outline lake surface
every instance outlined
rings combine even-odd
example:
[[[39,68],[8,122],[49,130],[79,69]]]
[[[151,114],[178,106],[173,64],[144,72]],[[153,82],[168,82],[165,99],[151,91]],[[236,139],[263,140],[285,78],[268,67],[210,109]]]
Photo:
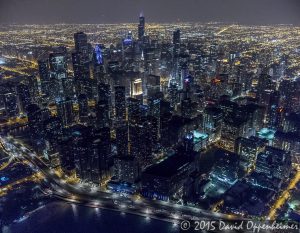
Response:
[[[1,229],[7,233],[179,233],[179,228],[171,223],[139,216],[130,214],[122,213],[114,211],[87,207],[58,201],[49,204],[31,213],[29,217],[18,223],[14,223],[9,228]]]

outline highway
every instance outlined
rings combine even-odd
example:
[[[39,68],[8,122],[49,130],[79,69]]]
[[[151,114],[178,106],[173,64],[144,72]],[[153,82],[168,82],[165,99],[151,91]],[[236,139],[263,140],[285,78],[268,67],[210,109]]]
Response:
[[[231,28],[235,26],[236,25],[232,25],[230,26],[229,26],[225,28],[224,28],[221,30],[215,33],[215,35],[219,35]]]
[[[6,137],[0,136],[0,139],[5,147],[8,154],[13,157],[21,157],[28,161],[37,168],[37,171],[42,173],[45,177],[45,181],[51,189],[48,193],[53,196],[72,203],[82,204],[96,208],[100,208],[114,210],[126,213],[130,213],[138,215],[176,223],[180,220],[211,219],[238,220],[242,218],[239,216],[215,213],[194,207],[180,205],[163,201],[151,200],[143,198],[136,198],[136,196],[125,196],[115,193],[101,191],[98,187],[92,187],[81,184],[70,185],[65,181],[67,177],[60,177],[39,158],[35,153],[31,151],[23,144],[19,141],[10,137]]]

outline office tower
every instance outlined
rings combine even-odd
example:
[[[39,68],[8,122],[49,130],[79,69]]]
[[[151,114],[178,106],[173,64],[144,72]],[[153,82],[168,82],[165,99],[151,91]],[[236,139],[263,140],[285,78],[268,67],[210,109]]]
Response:
[[[137,99],[133,98],[129,97],[131,98],[127,98],[128,114],[128,120],[130,124],[134,124],[139,122],[140,121],[141,113],[140,107],[141,103],[141,101]]]
[[[184,184],[190,173],[194,172],[194,168],[193,161],[187,156],[186,156],[180,152],[169,156],[164,160],[149,167],[144,170],[141,175],[141,181],[142,195],[154,199],[168,201],[178,190],[182,190]]]
[[[142,169],[152,164],[153,160],[153,158],[152,153],[158,141],[158,136],[157,132],[159,131],[158,126],[158,121],[156,117],[152,116],[146,116],[142,117],[139,130],[138,135],[141,141],[139,142],[138,140],[137,145],[140,149],[141,163]],[[135,146],[133,142],[132,146]]]
[[[73,144],[72,140],[73,138],[68,136],[64,136],[58,140],[58,148],[60,161],[60,165],[62,170],[65,174],[72,174],[72,171],[75,170],[75,162],[73,150]],[[79,173],[80,169],[77,169],[77,176],[79,176]],[[79,166],[78,164],[77,162],[77,166]],[[78,155],[77,153],[76,156]]]
[[[38,97],[40,93],[39,90],[37,77],[34,75],[30,75],[32,76],[29,76],[25,78],[23,83],[28,86],[31,98],[33,102],[37,102],[38,101]]]
[[[86,34],[82,32],[77,32],[79,33],[75,33],[74,35],[75,49],[76,51],[84,54],[88,54],[88,45],[87,36]]]
[[[62,79],[62,87],[63,95],[62,95],[64,98],[68,97],[72,98],[73,97],[75,93],[74,92],[74,79],[72,78],[65,78],[67,79]]]
[[[264,152],[258,154],[256,162],[255,171],[258,173],[264,174],[266,176],[271,179],[276,178],[282,181],[285,181],[289,177],[291,170],[291,153],[280,149],[268,146],[267,146]]]
[[[140,121],[134,124],[130,124],[129,130],[130,146],[130,154],[138,159],[141,171],[142,170],[153,163],[153,159],[152,153],[158,141],[158,136],[157,134],[158,130],[158,126],[157,119],[152,116],[141,116]]]
[[[132,184],[136,182],[140,176],[139,163],[137,158],[133,156],[119,156],[114,159],[114,174],[119,181],[123,182],[127,182]]]
[[[190,74],[189,76],[188,71],[185,72],[187,73],[183,72],[182,77],[182,85],[184,94],[184,98],[191,98],[192,94],[192,88],[194,85],[194,79]]]
[[[180,52],[180,46],[181,40],[180,31],[181,30],[177,29],[173,32],[173,57],[178,57],[178,56]]]
[[[247,138],[240,137],[236,139],[235,153],[239,155],[240,155],[240,165],[246,170],[248,170],[254,166],[256,162],[257,155],[262,152],[264,151],[266,145],[266,141],[262,139],[255,137],[251,136],[253,137]]]
[[[234,153],[229,152],[225,150],[220,150],[216,152],[216,156],[219,158],[216,162],[211,170],[210,174],[210,178],[213,185],[216,185],[228,188],[232,186],[237,180],[238,178],[239,166],[239,162],[238,155]]]
[[[50,87],[49,85],[50,97],[53,101],[54,100],[58,98],[63,98],[64,96],[63,90],[63,86],[62,84],[63,80],[67,78],[67,62],[65,54],[61,53],[51,53],[49,57],[50,73]]]
[[[160,75],[160,60],[161,52],[160,48],[154,47],[153,48],[150,44],[151,47],[145,47],[143,51],[144,61],[144,70],[146,74],[153,75]]]
[[[63,135],[63,130],[62,123],[59,117],[50,117],[50,118],[44,121],[43,123],[43,127],[45,130],[45,137],[46,139],[49,143],[50,150],[54,151],[52,152],[57,152],[58,148],[59,141],[60,141]]]
[[[273,146],[280,149],[291,152],[292,160],[293,163],[298,164],[299,164],[300,160],[300,134],[296,132],[288,132],[276,131],[274,135],[274,137]]]
[[[43,141],[45,137],[44,125],[44,121],[45,121],[50,118],[50,111],[47,109],[41,109],[35,104],[30,104],[26,109],[27,112],[28,122],[29,127],[30,131],[31,139],[34,141]]]
[[[106,127],[110,127],[111,123],[110,120],[111,120],[110,116],[111,96],[110,86],[107,84],[100,83],[98,86],[98,102],[96,107],[97,123],[97,127],[101,128]]]
[[[243,117],[248,119],[249,121],[249,126],[252,130],[257,131],[261,130],[263,127],[265,115],[265,107],[257,104],[251,103],[248,104],[240,106],[236,112],[237,112],[239,117]]]
[[[223,118],[223,113],[221,109],[214,107],[206,107],[203,114],[203,131],[209,135],[209,141],[212,142],[220,139],[221,133],[222,124]]]
[[[72,152],[74,157],[74,161],[76,173],[76,176],[82,180],[91,180],[90,174],[91,164],[90,156],[91,148],[92,137],[91,134],[92,131],[90,127],[88,127],[81,125],[76,125],[70,128],[71,136],[71,142]]]
[[[285,116],[282,123],[283,127],[282,127],[284,132],[295,132],[299,134],[300,136],[300,113],[292,112],[290,113],[285,115]]]
[[[267,100],[268,92],[269,92],[275,89],[273,88],[275,87],[270,76],[266,74],[261,74],[259,77],[257,87],[257,97],[262,105],[267,105]]]
[[[141,13],[139,17],[138,33],[138,39],[139,41],[143,41],[145,34],[145,18],[142,13]]]
[[[190,118],[192,117],[193,109],[193,107],[192,102],[190,98],[185,98],[187,99],[183,99],[181,102],[181,114],[183,117]]]
[[[81,122],[87,122],[89,111],[88,100],[86,95],[85,94],[81,94],[78,96],[79,112],[79,118]]]
[[[110,85],[108,84],[100,83],[98,86],[98,100],[99,102],[103,102],[108,105],[111,105],[111,94]]]
[[[30,104],[31,104],[31,98],[29,89],[27,85],[21,83],[17,85],[17,91],[19,103],[20,109],[23,113],[24,112],[26,111],[26,107]]]
[[[173,32],[173,62],[172,73],[172,77],[177,84],[179,89],[182,89],[181,74],[182,67],[185,63],[183,58],[182,60],[180,57],[180,41],[181,43],[180,34],[180,30],[178,29]]]
[[[105,74],[106,72],[104,62],[104,57],[102,49],[103,46],[101,45],[96,45],[94,50],[93,53],[93,79],[97,80],[98,83],[105,83]]]
[[[247,132],[248,127],[248,123],[247,119],[236,117],[230,116],[232,117],[228,117],[223,120],[221,134],[220,143],[219,143],[222,148],[234,152],[235,142],[238,137],[245,137]]]
[[[103,59],[103,55],[101,47],[101,45],[96,45],[94,51],[95,60],[96,64],[101,65],[104,63]]]
[[[51,79],[54,78],[58,80],[64,79],[67,78],[67,63],[65,55],[61,53],[51,53],[49,56],[50,73],[50,77]]]
[[[89,98],[92,98],[91,91],[90,92],[91,87],[90,78],[90,72],[89,61],[86,56],[85,58],[80,52],[76,52],[72,53],[72,59],[74,75],[75,90],[77,96],[81,94],[87,94]]]
[[[278,89],[280,93],[281,98],[282,106],[289,111],[295,111],[300,110],[299,102],[299,81],[292,79],[285,79],[280,82],[279,89]]]
[[[59,101],[56,103],[57,109],[57,113],[58,117],[61,119],[63,127],[67,127],[74,123],[74,118],[73,105],[73,101],[69,98],[68,97],[64,100]]]
[[[72,61],[73,65],[74,77],[76,80],[77,81],[83,79],[89,79],[90,77],[89,60],[88,56],[83,54],[80,52],[73,52],[72,55]]]
[[[211,84],[209,92],[207,93],[209,97],[215,100],[218,100],[220,96],[225,95],[229,92],[226,91],[231,88],[228,87],[229,80],[229,76],[226,74],[222,74],[215,78],[211,79]]]
[[[269,102],[267,108],[267,116],[266,116],[269,128],[277,129],[279,127],[280,123],[280,114],[283,109],[281,109],[279,105],[280,98],[280,94],[278,91],[274,91],[270,93],[270,97]]]
[[[106,127],[98,129],[94,132],[94,136],[92,140],[92,150],[90,156],[91,180],[92,182],[97,183],[101,183],[110,176],[110,165],[111,149],[110,128]]]
[[[136,57],[138,53],[139,53],[138,48],[135,49],[135,44],[133,38],[132,33],[130,30],[125,37],[126,38],[122,38],[122,43],[121,47],[122,53],[122,61],[127,63],[128,64],[132,64],[133,61]],[[126,69],[129,68],[126,64]]]
[[[96,110],[97,121],[96,126],[99,128],[106,127],[110,127],[111,123],[110,114],[109,105],[106,104],[105,101],[100,101],[97,103]]]
[[[116,144],[118,156],[127,156],[128,154],[128,124],[125,122],[120,122],[119,124],[118,122],[115,129],[116,133]]]
[[[6,111],[7,116],[11,117],[15,117],[19,112],[19,110],[17,100],[17,94],[14,92],[8,92],[3,95],[4,104],[5,108],[5,113]]]
[[[129,138],[130,144],[132,140],[134,140],[136,128],[135,128],[140,121],[141,117],[141,112],[140,107],[141,103],[142,102],[137,99],[133,98],[129,98],[127,99],[128,111],[128,118],[129,134]]]
[[[134,98],[141,100],[143,99],[143,82],[141,78],[136,78],[132,80],[131,79],[130,86],[130,96],[132,96]]]
[[[178,101],[179,97],[178,99],[178,85],[175,80],[176,79],[172,79],[171,81],[170,79],[170,84],[168,90],[169,97],[171,106],[176,108]]]
[[[239,107],[239,105],[235,102],[228,100],[221,100],[219,103],[219,105],[223,112],[224,117],[230,117],[236,114]]]
[[[90,94],[88,92],[89,81],[86,81],[90,79],[90,65],[89,50],[89,46],[87,40],[87,36],[86,34],[82,32],[74,33],[75,50],[76,51],[72,53],[72,59],[74,75],[75,85],[76,92],[77,96],[82,93],[86,94]]]
[[[161,125],[161,118],[160,120],[161,112],[161,102],[160,98],[156,97],[157,98],[152,98],[148,99],[149,113],[149,115],[155,117],[157,122],[157,131],[156,133],[157,135],[158,140],[160,137],[161,131],[160,133]]]
[[[126,103],[125,90],[125,86],[115,86],[115,112],[116,120],[119,121],[125,121],[126,119]]]
[[[158,92],[159,94],[160,90],[160,76],[156,75],[147,75],[145,79],[146,85],[145,83],[146,89],[145,87],[146,91],[147,98],[156,98]]]
[[[40,60],[38,61],[39,73],[40,80],[41,86],[41,92],[46,95],[49,95],[49,85],[50,79],[49,68],[48,59],[43,59],[45,60]]]
[[[177,81],[179,85],[179,87],[181,90],[182,88],[186,95],[190,91],[185,88],[188,87],[189,87],[191,83],[188,83],[192,81],[192,77],[189,75],[189,71],[188,67],[189,65],[188,61],[189,59],[189,55],[187,54],[180,54],[178,58],[178,61],[177,70],[174,70],[178,73],[175,73],[175,77],[177,77]]]

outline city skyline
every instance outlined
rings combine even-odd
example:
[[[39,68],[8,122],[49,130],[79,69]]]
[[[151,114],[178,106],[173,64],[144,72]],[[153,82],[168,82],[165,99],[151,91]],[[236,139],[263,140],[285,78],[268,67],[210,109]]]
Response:
[[[11,1],[0,2],[0,22],[7,24],[55,24],[66,23],[70,24],[87,23],[101,24],[110,23],[132,23],[136,21],[134,16],[142,12],[147,16],[148,22],[159,23],[184,22],[220,22],[250,25],[292,24],[296,26],[300,26],[300,17],[298,13],[300,10],[300,3],[296,0],[258,0],[250,1],[230,0],[224,1],[216,0],[210,1],[204,0],[170,1],[172,0],[158,1],[142,1],[136,0],[132,1],[128,0],[122,1],[117,0],[105,1],[90,0],[83,2],[67,0],[57,1],[39,0],[28,0],[20,2],[15,0]]]
[[[291,233],[299,227],[300,207],[300,28],[289,24],[259,26],[223,23],[195,23],[187,22],[165,23],[149,23],[150,12],[133,13],[134,6],[116,18],[123,21],[129,13],[135,23],[97,24],[0,24],[0,232],[23,233],[97,233],[101,231],[109,233],[164,233],[197,232],[202,230],[224,232],[224,223],[243,230],[254,230],[253,220],[269,228],[285,227],[283,232]],[[84,21],[91,3],[86,5],[76,2],[79,11],[64,0],[54,10],[56,19],[62,19],[59,11],[66,8]],[[228,8],[243,14],[246,9],[250,15],[259,4],[232,7],[236,0],[227,0],[227,8],[220,11],[229,13]],[[274,7],[267,0],[269,13],[284,12],[287,8]],[[38,5],[30,6],[31,12],[46,13]],[[173,1],[179,11],[184,12],[186,5]],[[172,9],[172,3],[161,3],[161,10]],[[188,7],[194,7],[204,1],[191,1]],[[127,4],[113,5],[114,11]],[[64,11],[64,19],[74,16]],[[260,10],[268,13],[262,3]],[[103,6],[109,14],[109,5]],[[43,7],[51,12],[46,3]],[[26,16],[29,20],[41,21]],[[27,0],[27,5],[35,0]],[[180,14],[172,11],[172,16]]]

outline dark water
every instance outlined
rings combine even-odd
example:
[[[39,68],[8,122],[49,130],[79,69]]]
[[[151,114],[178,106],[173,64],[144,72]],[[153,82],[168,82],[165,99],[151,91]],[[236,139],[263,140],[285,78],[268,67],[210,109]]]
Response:
[[[86,207],[78,205],[61,202],[55,202],[49,204],[33,213],[25,220],[19,223],[15,223],[7,229],[3,229],[3,232],[18,233],[178,233],[179,231],[178,227],[170,223],[158,220],[148,219],[144,217],[107,210]]]

